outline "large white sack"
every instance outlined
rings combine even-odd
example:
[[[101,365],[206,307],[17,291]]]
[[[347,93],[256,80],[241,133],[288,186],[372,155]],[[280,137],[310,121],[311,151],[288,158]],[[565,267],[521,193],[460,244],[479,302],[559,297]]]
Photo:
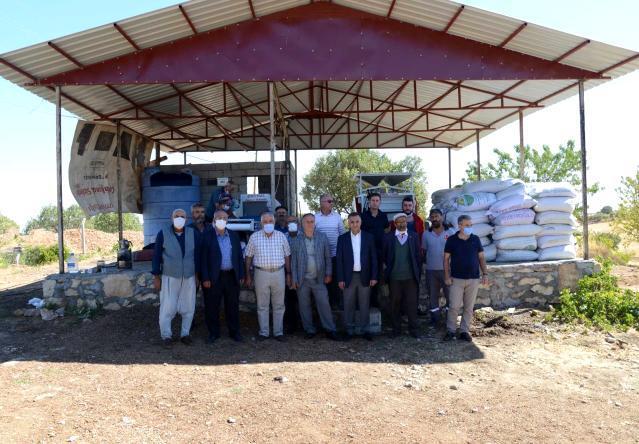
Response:
[[[539,225],[556,224],[577,226],[577,221],[571,213],[555,211],[544,211],[536,214],[535,219],[535,223]]]
[[[494,262],[496,259],[497,253],[497,249],[495,245],[496,244],[491,244],[484,247],[484,256],[486,261],[489,262]]]
[[[502,213],[491,219],[494,225],[504,226],[519,225],[524,225],[533,224],[536,213],[530,209],[521,209]]]
[[[486,237],[480,237],[480,241],[482,246],[485,247],[491,244],[492,242],[490,238]]]
[[[542,197],[537,200],[537,204],[532,208],[537,212],[552,211],[556,211],[572,213],[575,207],[575,202],[573,198],[565,197]]]
[[[496,197],[494,193],[478,192],[480,193],[465,193],[459,196],[455,201],[457,210],[462,212],[467,211],[476,211],[485,210],[491,207],[496,201]]]
[[[465,193],[480,193],[478,192],[496,193],[504,190],[517,183],[522,182],[518,179],[488,179],[479,181],[466,183],[463,187]]]
[[[526,184],[526,187],[528,194],[535,198],[548,197],[566,197],[575,198],[577,195],[573,187],[569,183],[557,182],[537,182],[535,183],[530,183]]]
[[[537,249],[537,238],[534,236],[526,236],[524,237],[513,237],[501,239],[496,241],[495,244],[498,250],[526,250],[533,251]]]
[[[570,245],[575,244],[575,238],[571,235],[551,235],[549,236],[542,236],[537,238],[538,247],[541,249],[553,247],[557,246]]]
[[[497,249],[496,262],[510,262],[529,261],[533,261],[537,260],[539,255],[536,251],[522,250],[503,250]]]
[[[527,225],[497,226],[494,228],[494,232],[492,237],[494,241],[507,238],[513,237],[517,237],[534,236],[542,230],[541,226],[533,224],[529,224]]]
[[[496,216],[503,213],[520,209],[524,209],[531,208],[537,204],[535,200],[528,196],[521,196],[513,195],[499,201],[497,201],[492,205],[490,207],[489,212],[488,210],[489,215],[493,215]]]
[[[557,260],[574,259],[576,258],[576,250],[574,245],[561,245],[563,246],[558,246],[540,249],[536,250],[539,254],[538,260],[541,261]]]
[[[474,234],[481,238],[481,237],[485,237],[492,234],[494,229],[493,225],[487,224],[473,224],[472,228],[473,234]]]
[[[523,198],[526,194],[526,188],[524,183],[518,183],[513,185],[502,191],[496,193],[497,200],[499,201],[511,196],[519,196]]]
[[[554,224],[548,224],[542,226],[542,230],[537,234],[538,237],[545,236],[566,235],[570,235],[574,233],[575,227],[570,225]]]
[[[462,215],[466,215],[470,217],[473,224],[478,224],[489,223],[489,219],[487,215],[485,210],[480,211],[468,212],[453,211],[446,212],[445,222],[455,227],[459,226],[458,225],[458,217]]]
[[[431,196],[431,201],[435,204],[446,201],[450,201],[455,199],[464,192],[461,187],[459,188],[447,189],[443,189],[435,191]]]

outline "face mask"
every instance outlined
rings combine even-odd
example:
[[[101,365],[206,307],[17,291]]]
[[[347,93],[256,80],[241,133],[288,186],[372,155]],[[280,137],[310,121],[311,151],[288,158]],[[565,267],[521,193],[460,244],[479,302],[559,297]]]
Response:
[[[289,223],[288,226],[288,231],[291,232],[297,232],[298,230],[297,224],[295,223]]]
[[[177,217],[173,219],[173,224],[176,229],[182,229],[185,225],[186,219],[183,217]]]
[[[463,230],[464,233],[469,236],[473,234],[473,230],[472,227],[464,227]]]
[[[274,230],[274,224],[270,223],[271,224],[264,224],[263,228],[265,232],[265,233],[269,234],[273,232]]]
[[[224,230],[226,228],[227,222],[226,220],[221,219],[217,219],[216,221],[215,219],[215,224],[216,228],[220,230]]]

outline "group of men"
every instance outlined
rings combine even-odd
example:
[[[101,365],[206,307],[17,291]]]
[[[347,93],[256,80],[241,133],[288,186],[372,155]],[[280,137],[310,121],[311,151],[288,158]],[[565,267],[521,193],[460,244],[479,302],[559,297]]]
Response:
[[[320,212],[303,214],[299,222],[282,206],[261,215],[261,229],[251,235],[244,249],[237,234],[226,227],[230,212],[226,201],[215,206],[208,226],[204,206],[196,204],[191,207],[192,223],[187,226],[185,210],[173,210],[172,224],[159,232],[156,239],[153,263],[154,285],[160,293],[160,333],[165,346],[170,347],[172,343],[171,321],[178,312],[182,318],[180,341],[188,345],[193,342],[190,334],[198,286],[202,289],[209,344],[220,338],[220,303],[224,301],[225,318],[230,337],[237,342],[243,341],[239,323],[239,297],[241,286],[255,289],[259,329],[257,340],[264,341],[271,337],[281,342],[301,324],[307,340],[316,336],[318,329],[314,321],[313,304],[326,337],[333,340],[347,340],[358,334],[370,342],[374,339],[369,325],[371,301],[378,300],[380,284],[388,284],[393,336],[401,335],[402,316],[408,319],[408,333],[415,338],[421,337],[418,320],[419,283],[424,262],[429,290],[431,323],[436,324],[441,319],[440,294],[445,296],[447,305],[446,340],[457,338],[470,341],[470,324],[480,279],[486,284],[487,270],[480,239],[472,233],[472,221],[466,215],[458,219],[459,230],[446,229],[440,210],[430,210],[430,227],[414,212],[414,201],[407,196],[402,203],[403,211],[393,216],[392,221],[380,210],[381,196],[375,193],[368,197],[369,208],[361,213],[353,212],[348,215],[346,229],[339,213],[333,209],[334,199],[328,194],[320,196]],[[338,334],[333,312],[336,308],[343,308],[346,333]],[[458,313],[463,308],[460,335],[456,335]]]

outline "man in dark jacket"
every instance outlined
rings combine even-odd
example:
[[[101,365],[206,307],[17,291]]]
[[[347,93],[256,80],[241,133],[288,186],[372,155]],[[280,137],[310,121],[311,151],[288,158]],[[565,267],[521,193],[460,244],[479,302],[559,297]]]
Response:
[[[385,237],[383,251],[385,266],[385,279],[389,283],[393,329],[393,336],[401,335],[401,319],[402,311],[408,318],[410,336],[421,338],[418,328],[417,309],[418,287],[421,271],[421,259],[419,241],[417,234],[407,230],[407,216],[403,213],[399,213],[394,216],[395,231],[388,233]]]
[[[226,228],[228,213],[222,210],[217,210],[214,214],[213,229],[206,230],[204,235],[201,279],[204,290],[205,320],[209,333],[208,342],[213,343],[220,337],[219,316],[220,301],[224,299],[225,317],[230,337],[238,342],[242,341],[239,323],[239,298],[240,288],[244,275],[242,252],[239,238],[236,233]]]
[[[371,341],[372,336],[369,330],[370,308],[370,289],[376,285],[378,277],[377,255],[374,236],[361,230],[361,216],[355,212],[348,215],[350,231],[339,236],[337,244],[336,264],[337,268],[336,273],[339,288],[343,290],[344,302],[344,313],[348,339],[355,333],[355,310],[358,303],[360,309],[358,324],[359,329],[364,338]]]

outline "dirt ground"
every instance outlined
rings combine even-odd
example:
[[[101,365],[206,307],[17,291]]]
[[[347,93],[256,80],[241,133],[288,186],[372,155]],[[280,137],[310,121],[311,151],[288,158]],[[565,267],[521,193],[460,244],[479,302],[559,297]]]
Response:
[[[205,327],[199,313],[193,333],[197,341],[190,347],[178,343],[168,351],[159,346],[156,307],[140,306],[100,315],[89,322],[70,317],[49,321],[13,315],[38,285],[0,292],[0,443],[47,442],[481,442],[502,443],[553,442],[639,442],[639,334],[631,332],[607,338],[604,333],[542,324],[543,313],[523,309],[514,314],[478,312],[474,327],[475,343],[441,343],[441,331],[423,326],[424,339],[378,337],[371,343],[358,339],[340,344],[321,338],[306,341],[301,334],[293,335],[287,343],[255,342],[255,314],[242,314],[244,343],[237,344],[224,337],[213,346],[204,343]]]

